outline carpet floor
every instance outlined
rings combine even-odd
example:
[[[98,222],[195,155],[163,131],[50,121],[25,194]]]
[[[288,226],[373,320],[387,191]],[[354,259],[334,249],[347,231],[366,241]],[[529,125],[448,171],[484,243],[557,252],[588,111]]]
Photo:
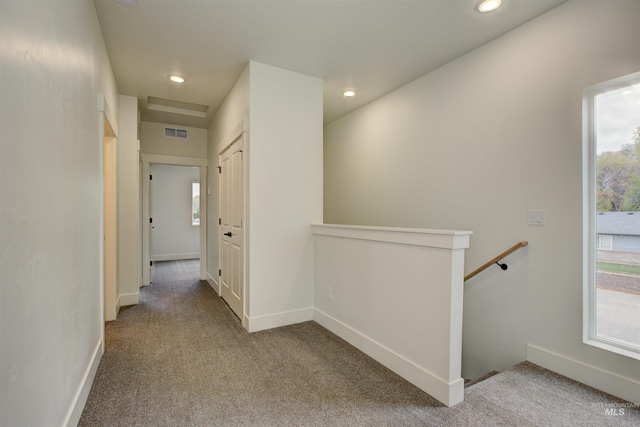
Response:
[[[79,425],[86,426],[592,426],[600,425],[640,426],[640,409],[635,406],[526,362],[465,389],[465,402],[448,408],[316,323],[310,322],[250,334],[243,330],[238,320],[206,282],[198,281],[198,261],[157,262],[154,283],[141,289],[139,305],[122,308],[117,320],[106,325],[105,350]]]

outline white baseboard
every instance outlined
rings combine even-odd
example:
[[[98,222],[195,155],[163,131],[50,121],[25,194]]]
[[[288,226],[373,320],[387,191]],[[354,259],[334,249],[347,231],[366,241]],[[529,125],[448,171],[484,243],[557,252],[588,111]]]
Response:
[[[103,352],[103,341],[99,340],[93,352],[90,362],[85,371],[80,384],[75,394],[62,426],[73,427],[77,426],[90,392]]]
[[[412,362],[388,348],[320,310],[314,309],[314,321],[330,331],[404,378],[447,406],[452,406],[463,401],[464,397],[464,380],[461,378],[450,383],[430,372],[426,369]]]
[[[127,294],[121,294],[119,297],[119,303],[121,307],[124,306],[136,305],[139,301],[139,292],[135,292],[137,293]]]
[[[169,261],[178,260],[199,259],[201,254],[197,253],[182,253],[180,254],[165,254],[153,255],[152,258],[153,262],[160,261]]]
[[[254,317],[244,316],[243,326],[250,332],[256,332],[262,330],[275,328],[313,320],[314,314],[314,310],[312,306],[307,308]]]
[[[632,379],[621,376],[553,352],[528,343],[527,348],[527,360],[535,364],[597,389],[633,403],[637,403],[640,395],[640,383]]]
[[[207,272],[207,281],[213,289],[215,293],[219,296],[220,296],[220,287],[218,281],[212,276]]]

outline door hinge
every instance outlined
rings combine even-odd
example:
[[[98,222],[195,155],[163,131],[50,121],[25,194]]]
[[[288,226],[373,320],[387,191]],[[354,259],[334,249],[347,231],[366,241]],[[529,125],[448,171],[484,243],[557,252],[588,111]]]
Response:
[[[151,218],[149,218],[149,222],[152,223],[153,223],[153,219]]]
[[[219,268],[219,276],[221,276],[222,272],[221,268],[220,270]]]
[[[219,219],[219,225],[221,225],[222,224],[221,219],[220,217]]]
[[[149,180],[152,180],[152,175],[150,175],[149,178]]]
[[[221,174],[222,167],[220,166],[217,167],[219,174]]]
[[[150,266],[153,266],[153,261],[150,261]]]

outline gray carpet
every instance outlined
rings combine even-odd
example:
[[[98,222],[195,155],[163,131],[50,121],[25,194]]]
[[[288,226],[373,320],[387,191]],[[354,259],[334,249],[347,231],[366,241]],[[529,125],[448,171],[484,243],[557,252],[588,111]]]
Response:
[[[465,402],[448,409],[423,392],[315,323],[311,322],[250,334],[241,328],[237,319],[206,282],[198,281],[198,261],[157,262],[154,284],[142,289],[140,304],[121,310],[117,320],[106,325],[106,349],[79,425],[84,426],[580,426],[608,425],[640,426],[640,410],[626,406],[623,415],[605,415],[605,409],[624,406],[622,401],[528,363],[524,363],[465,389]]]

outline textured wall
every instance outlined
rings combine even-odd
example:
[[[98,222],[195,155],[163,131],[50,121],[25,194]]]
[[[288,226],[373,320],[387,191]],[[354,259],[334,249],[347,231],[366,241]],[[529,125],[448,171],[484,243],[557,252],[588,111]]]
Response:
[[[103,326],[100,285],[100,249],[102,242],[100,227],[100,180],[102,143],[97,104],[98,94],[104,95],[117,128],[118,95],[117,89],[104,44],[93,3],[85,0],[36,2],[7,0],[0,3],[0,74],[0,126],[2,133],[0,140],[0,350],[0,411],[3,425],[12,426],[62,425],[80,414],[72,415],[76,395],[83,384],[84,376],[99,348]]]

